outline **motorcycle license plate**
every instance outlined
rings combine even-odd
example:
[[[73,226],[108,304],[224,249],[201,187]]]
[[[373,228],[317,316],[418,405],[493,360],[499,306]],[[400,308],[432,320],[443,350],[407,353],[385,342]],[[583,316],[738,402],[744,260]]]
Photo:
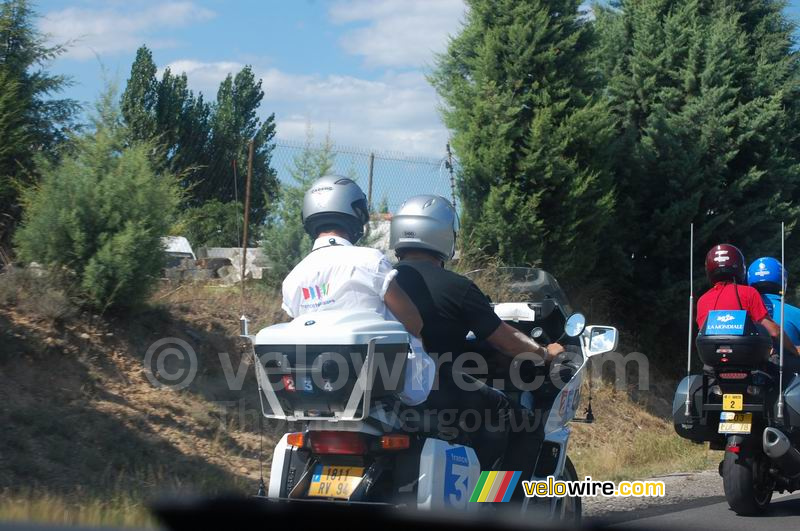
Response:
[[[737,434],[747,434],[751,433],[752,419],[752,413],[744,413],[724,412],[724,411],[720,413],[720,421],[718,431],[718,433]]]
[[[724,394],[722,404],[723,402],[723,409],[726,411],[741,411],[743,408],[743,394]]]
[[[362,479],[364,471],[364,467],[340,466],[329,466],[317,465],[314,470],[308,493],[309,497],[319,497],[343,499],[348,499],[359,485]]]

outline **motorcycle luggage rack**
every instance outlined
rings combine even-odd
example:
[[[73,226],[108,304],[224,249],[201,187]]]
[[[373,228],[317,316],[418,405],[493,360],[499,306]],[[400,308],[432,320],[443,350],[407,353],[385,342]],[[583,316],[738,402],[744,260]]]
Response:
[[[259,389],[259,397],[263,414],[265,418],[293,421],[326,421],[330,422],[347,421],[362,421],[369,416],[369,407],[372,391],[373,360],[377,341],[385,338],[385,336],[376,336],[369,340],[365,357],[357,379],[343,411],[334,411],[331,416],[322,416],[318,414],[311,414],[307,411],[297,410],[289,412],[281,404],[265,369],[257,355],[252,341],[256,375]],[[271,413],[266,409],[264,401],[265,397]],[[363,406],[359,410],[359,406],[363,402]]]

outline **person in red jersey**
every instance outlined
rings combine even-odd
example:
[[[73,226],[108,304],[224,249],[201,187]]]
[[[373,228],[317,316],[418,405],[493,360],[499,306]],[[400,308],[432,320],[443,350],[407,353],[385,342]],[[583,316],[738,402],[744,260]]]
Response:
[[[708,291],[699,298],[697,305],[697,315],[696,320],[698,327],[702,329],[710,311],[715,310],[746,310],[749,318],[755,323],[763,326],[776,342],[780,339],[780,327],[771,318],[758,291],[754,288],[748,286],[746,281],[747,269],[743,253],[736,247],[729,244],[721,244],[713,247],[706,255],[705,267],[708,279],[712,286]],[[785,353],[797,355],[797,350],[785,333],[782,338],[784,345]]]

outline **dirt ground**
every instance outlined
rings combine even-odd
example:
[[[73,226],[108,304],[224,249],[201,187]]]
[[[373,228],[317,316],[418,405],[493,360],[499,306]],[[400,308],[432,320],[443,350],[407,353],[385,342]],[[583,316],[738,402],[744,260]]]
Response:
[[[0,423],[5,429],[0,441],[0,492],[40,500],[48,496],[100,500],[104,507],[121,498],[144,514],[141,502],[165,492],[212,493],[231,491],[248,494],[256,491],[260,470],[259,407],[255,380],[244,343],[237,337],[241,302],[238,290],[198,285],[166,286],[153,297],[149,308],[135,315],[107,317],[75,312],[65,319],[47,319],[18,305],[0,305]],[[707,450],[678,439],[664,411],[669,411],[670,385],[662,381],[655,391],[640,392],[595,381],[593,387],[594,424],[572,424],[574,434],[569,450],[579,475],[602,479],[642,478],[678,470],[701,470],[713,466],[714,458]],[[196,375],[189,386],[180,390],[156,387],[150,382],[144,363],[148,350],[161,340],[169,347],[185,342],[196,356]],[[246,296],[244,312],[252,319],[251,331],[284,319],[275,293],[251,288]],[[268,479],[271,447],[288,426],[270,422],[265,428],[263,473]],[[588,515],[614,511],[615,500],[586,500]],[[184,367],[178,356],[166,357],[163,373],[151,364],[151,373],[160,378]],[[246,370],[240,390],[230,385],[240,370]],[[99,515],[88,523],[105,524],[109,518]],[[136,524],[147,520],[122,518],[119,522]],[[588,405],[588,386],[584,391],[582,409]],[[668,491],[680,492],[683,486]]]

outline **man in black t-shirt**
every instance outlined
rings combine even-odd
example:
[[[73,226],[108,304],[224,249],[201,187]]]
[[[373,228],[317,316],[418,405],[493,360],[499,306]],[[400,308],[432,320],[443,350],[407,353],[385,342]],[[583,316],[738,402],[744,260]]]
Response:
[[[392,218],[390,244],[400,261],[396,266],[398,282],[417,307],[423,320],[422,338],[428,353],[435,357],[451,351],[454,358],[465,351],[465,338],[471,330],[479,340],[485,340],[503,354],[512,357],[522,354],[536,354],[545,360],[550,360],[565,350],[557,343],[543,347],[526,335],[500,320],[494,312],[489,300],[470,279],[445,269],[443,264],[454,255],[456,214],[451,204],[444,197],[426,195],[409,198]],[[476,409],[476,399],[482,399],[484,403],[498,403],[497,396],[505,396],[485,384],[480,384],[477,391],[465,391],[457,381],[471,380],[466,375],[453,373],[452,364],[440,364],[437,384],[425,404],[432,408],[452,403],[455,394],[463,410]],[[510,450],[511,456],[502,463],[509,470],[521,470],[530,478],[541,438],[536,441],[537,447],[531,448],[533,441],[524,435],[514,438]],[[485,470],[494,463],[481,463]],[[511,407],[506,400],[505,408]]]

